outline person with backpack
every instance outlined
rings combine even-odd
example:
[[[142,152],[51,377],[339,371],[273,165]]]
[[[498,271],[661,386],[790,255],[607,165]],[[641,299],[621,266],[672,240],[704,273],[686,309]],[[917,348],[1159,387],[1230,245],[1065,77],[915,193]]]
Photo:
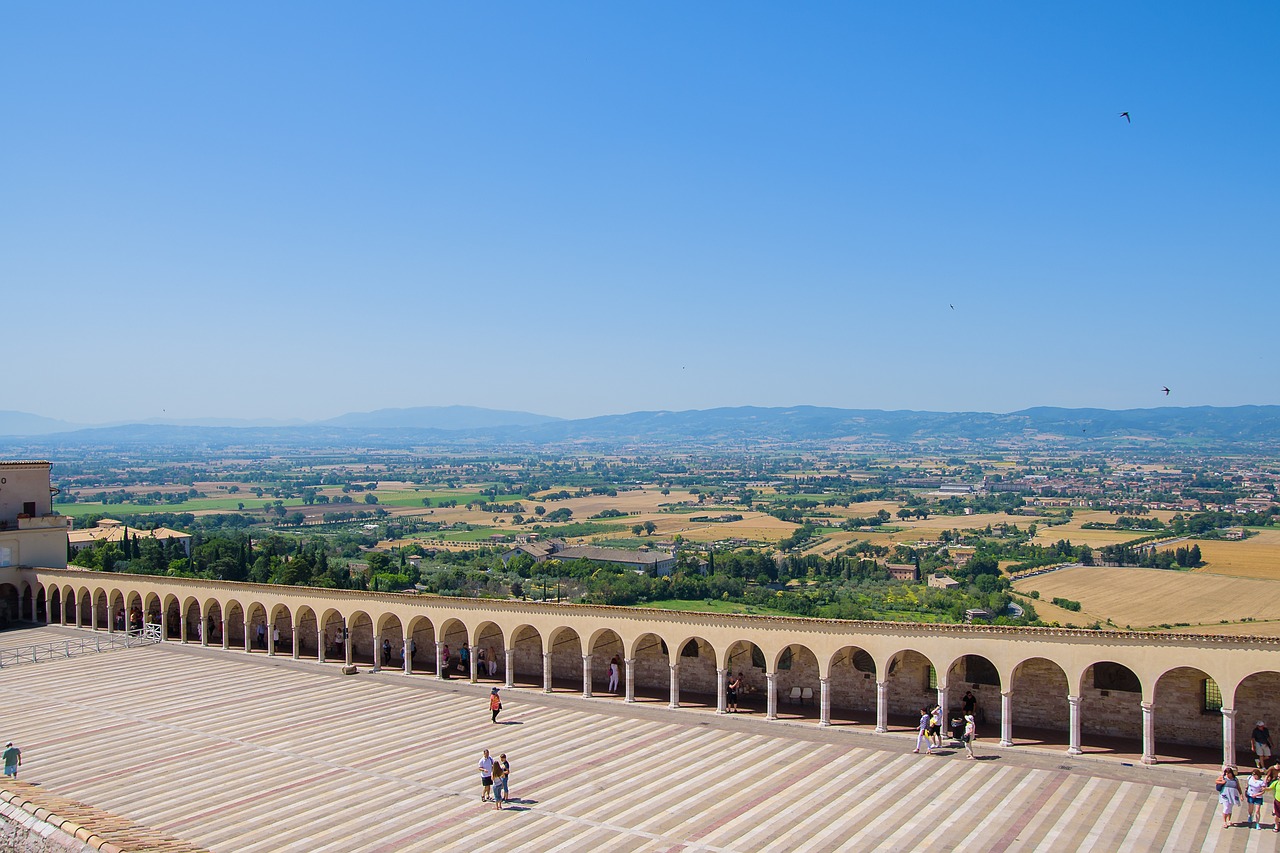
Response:
[[[499,690],[496,686],[491,689],[490,699],[491,721],[496,724],[496,719],[499,713],[502,709],[502,705],[500,699]]]

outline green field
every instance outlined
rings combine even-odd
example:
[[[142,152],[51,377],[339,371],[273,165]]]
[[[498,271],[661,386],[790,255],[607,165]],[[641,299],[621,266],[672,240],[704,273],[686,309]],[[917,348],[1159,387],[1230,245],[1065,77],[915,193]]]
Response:
[[[174,504],[126,503],[107,504],[95,502],[79,502],[72,504],[56,504],[54,508],[57,513],[76,518],[99,514],[108,516],[165,513],[179,513],[215,510],[236,512],[239,504],[243,503],[246,511],[260,511],[264,503],[271,502],[267,497],[259,498],[250,494],[221,498],[199,498]],[[286,508],[302,506],[301,498],[283,501]]]
[[[675,600],[669,599],[650,602],[634,606],[676,611],[783,616],[795,616],[784,611],[771,608],[713,599],[707,600]]]
[[[471,502],[502,503],[524,502],[531,513],[535,502],[526,500],[522,495],[504,495],[495,499],[472,491],[446,490],[423,490],[378,490],[371,493],[377,496],[380,505],[404,507],[422,507],[423,498],[430,498],[434,506],[441,500],[457,500],[459,507]],[[361,497],[354,497],[357,503],[361,502]]]

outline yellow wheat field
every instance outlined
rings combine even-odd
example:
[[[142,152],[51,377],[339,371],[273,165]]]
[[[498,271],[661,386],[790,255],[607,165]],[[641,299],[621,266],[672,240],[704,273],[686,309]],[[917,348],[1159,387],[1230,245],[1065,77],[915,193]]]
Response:
[[[1236,622],[1246,618],[1273,619],[1280,616],[1280,581],[1266,579],[1152,569],[1102,567],[1081,567],[1061,570],[1014,583],[1014,588],[1023,593],[1038,590],[1042,601],[1058,597],[1079,601],[1084,611],[1104,622],[1108,617],[1118,626],[1146,627],[1183,622],[1195,625],[1215,625],[1221,621]],[[1076,614],[1077,625],[1089,621]]]

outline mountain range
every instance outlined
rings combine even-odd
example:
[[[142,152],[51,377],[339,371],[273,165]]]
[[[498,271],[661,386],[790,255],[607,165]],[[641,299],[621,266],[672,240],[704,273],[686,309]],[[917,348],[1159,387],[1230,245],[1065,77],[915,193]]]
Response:
[[[228,447],[262,445],[304,447],[512,446],[571,444],[582,448],[678,444],[714,447],[815,442],[828,444],[965,446],[972,443],[1049,442],[1079,448],[1157,443],[1188,448],[1247,448],[1274,452],[1280,445],[1280,406],[1196,407],[1116,410],[1039,407],[1010,413],[891,411],[813,407],[737,407],[681,411],[651,411],[577,419],[560,419],[531,413],[462,406],[434,406],[351,413],[315,423],[213,420],[92,426],[72,424],[21,412],[0,412],[0,449],[83,446],[183,446]]]

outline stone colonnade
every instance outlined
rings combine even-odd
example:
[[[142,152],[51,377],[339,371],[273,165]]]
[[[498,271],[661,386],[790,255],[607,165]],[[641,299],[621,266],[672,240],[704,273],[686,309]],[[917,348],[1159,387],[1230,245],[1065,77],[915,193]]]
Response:
[[[641,693],[664,692],[668,707],[680,708],[682,691],[712,701],[717,713],[731,713],[730,685],[740,678],[739,700],[762,703],[766,719],[778,719],[781,701],[816,705],[819,726],[851,721],[884,732],[936,704],[947,721],[971,693],[983,722],[1011,747],[1016,726],[1065,733],[1070,754],[1080,754],[1087,736],[1131,737],[1142,741],[1142,761],[1157,762],[1157,742],[1222,747],[1224,761],[1234,763],[1256,718],[1270,719],[1280,693],[1280,639],[733,616],[597,606],[461,599],[100,573],[77,569],[0,569],[0,593],[23,618],[114,632],[142,621],[162,624],[166,640],[370,666],[428,675],[577,692],[587,698],[610,689],[610,668],[617,667],[615,691],[633,703]]]

